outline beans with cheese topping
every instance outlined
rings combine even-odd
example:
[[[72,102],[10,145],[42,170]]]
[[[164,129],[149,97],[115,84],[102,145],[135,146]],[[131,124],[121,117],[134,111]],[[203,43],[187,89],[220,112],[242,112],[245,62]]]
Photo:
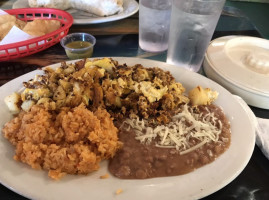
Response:
[[[197,127],[193,127],[192,123],[185,120],[186,128],[189,132],[186,144],[190,147],[186,149],[179,145],[177,149],[177,144],[170,143],[166,146],[157,145],[162,141],[161,134],[157,134],[156,136],[151,138],[150,142],[145,141],[141,142],[137,137],[139,130],[133,126],[121,126],[119,135],[119,139],[124,143],[123,147],[109,163],[109,169],[111,173],[120,178],[127,179],[141,179],[157,177],[169,176],[185,174],[205,165],[212,162],[228,148],[230,144],[230,124],[221,109],[215,105],[208,105],[204,106],[199,106],[197,110],[192,115],[198,116],[196,124],[204,121],[209,112],[214,117],[210,118],[209,122],[204,124],[212,123],[216,125],[216,130],[220,130],[216,140],[213,137],[211,141],[209,139],[197,148],[191,148],[198,145],[207,138],[206,134],[201,134],[202,130]],[[188,150],[189,148],[191,150],[184,153],[180,153]],[[195,135],[202,135],[199,137],[194,137]],[[220,124],[216,122],[220,120]],[[170,137],[168,133],[166,137]],[[139,129],[143,131],[143,128]],[[122,123],[117,124],[121,125]]]

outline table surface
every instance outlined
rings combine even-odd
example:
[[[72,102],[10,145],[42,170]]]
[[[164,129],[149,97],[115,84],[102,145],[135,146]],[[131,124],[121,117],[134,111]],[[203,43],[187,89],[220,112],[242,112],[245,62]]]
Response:
[[[166,52],[158,53],[149,53],[140,49],[138,45],[138,13],[128,18],[113,22],[91,25],[73,25],[69,32],[88,32],[96,36],[97,42],[94,51],[93,57],[112,57],[116,56],[131,57],[138,57],[162,61],[166,61]],[[269,4],[261,3],[238,2],[232,1],[227,1],[224,9],[217,26],[213,38],[228,35],[245,35],[261,37],[269,39],[269,27],[266,22],[269,18]],[[247,199],[251,200],[254,199],[258,200],[269,199],[269,162],[257,146],[256,146],[250,161],[241,174],[233,181],[222,189],[209,196],[205,197],[204,200],[217,199]],[[0,62],[0,86],[10,80],[35,69],[52,64],[68,60],[60,44],[56,45],[36,54],[26,57],[5,62]],[[0,184],[0,199],[12,199],[25,200],[26,198],[15,193]],[[267,110],[250,107],[258,117],[269,118],[269,111]],[[15,1],[0,1],[0,9],[10,9]]]

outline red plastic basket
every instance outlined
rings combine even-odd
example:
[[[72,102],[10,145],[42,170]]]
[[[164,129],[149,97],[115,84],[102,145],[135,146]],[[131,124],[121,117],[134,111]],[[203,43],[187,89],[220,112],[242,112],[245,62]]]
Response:
[[[24,8],[20,9],[4,10],[8,13],[15,16],[19,19],[25,21],[31,21],[35,19],[50,19],[57,20],[61,22],[61,28],[46,35],[20,42],[3,45],[0,45],[0,61],[4,61],[21,57],[27,56],[38,52],[48,48],[48,47],[52,46],[57,43],[68,33],[69,29],[73,23],[73,17],[68,13],[62,10],[49,8]]]

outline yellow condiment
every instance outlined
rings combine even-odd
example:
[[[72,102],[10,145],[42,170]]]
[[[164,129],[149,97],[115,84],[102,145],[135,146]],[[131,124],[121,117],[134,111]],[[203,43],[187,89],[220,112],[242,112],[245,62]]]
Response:
[[[83,41],[75,41],[67,44],[66,47],[74,49],[72,50],[67,49],[65,50],[67,55],[70,59],[74,59],[87,58],[92,56],[93,52],[93,47],[91,47],[89,46],[93,45],[89,42]],[[90,48],[86,48],[88,47],[90,47]],[[85,48],[87,49],[84,49]]]
[[[90,42],[84,41],[73,41],[75,42],[71,42],[67,44],[66,43],[66,47],[75,49],[79,49],[88,47],[92,45]]]

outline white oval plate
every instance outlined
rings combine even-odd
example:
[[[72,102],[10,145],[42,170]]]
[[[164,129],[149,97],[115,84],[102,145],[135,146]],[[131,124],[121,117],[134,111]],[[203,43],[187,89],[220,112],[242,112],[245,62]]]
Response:
[[[200,85],[204,87],[208,87],[219,92],[219,97],[215,102],[218,106],[222,107],[231,124],[231,131],[232,131],[230,148],[215,161],[190,173],[179,176],[156,178],[141,180],[124,180],[116,178],[111,175],[108,179],[100,179],[99,176],[109,173],[107,169],[107,162],[102,162],[99,171],[90,174],[86,176],[78,175],[68,175],[64,177],[59,181],[54,181],[49,178],[46,171],[34,170],[25,164],[14,161],[12,158],[14,154],[14,148],[4,137],[0,136],[0,159],[2,164],[0,166],[0,180],[3,185],[16,192],[31,199],[48,200],[60,199],[71,200],[77,199],[81,200],[88,199],[113,199],[126,200],[149,199],[162,200],[195,199],[204,197],[220,189],[229,183],[240,174],[247,164],[252,154],[255,143],[255,135],[254,128],[246,112],[240,105],[236,99],[224,88],[216,83],[200,75],[172,65],[157,61],[135,58],[114,57],[122,64],[127,62],[127,65],[141,64],[147,67],[158,67],[170,71],[176,79],[184,85],[187,90]],[[13,80],[4,85],[0,89],[0,116],[0,128],[13,117],[10,113],[4,103],[3,98],[14,91],[18,91],[23,87],[22,82],[33,78],[35,74],[41,74],[42,70],[36,70]],[[115,193],[117,189],[122,189],[122,193],[117,195]],[[51,67],[57,67],[61,64],[56,64]]]
[[[98,16],[85,12],[74,9],[70,9],[66,10],[68,12],[73,16],[74,20],[73,24],[96,24],[101,23],[114,21],[126,18],[134,14],[139,10],[139,6],[137,2],[134,0],[123,0],[123,11],[117,14],[106,17],[102,17]],[[27,8],[29,7],[28,0],[17,0],[13,5],[12,9],[19,8]]]

